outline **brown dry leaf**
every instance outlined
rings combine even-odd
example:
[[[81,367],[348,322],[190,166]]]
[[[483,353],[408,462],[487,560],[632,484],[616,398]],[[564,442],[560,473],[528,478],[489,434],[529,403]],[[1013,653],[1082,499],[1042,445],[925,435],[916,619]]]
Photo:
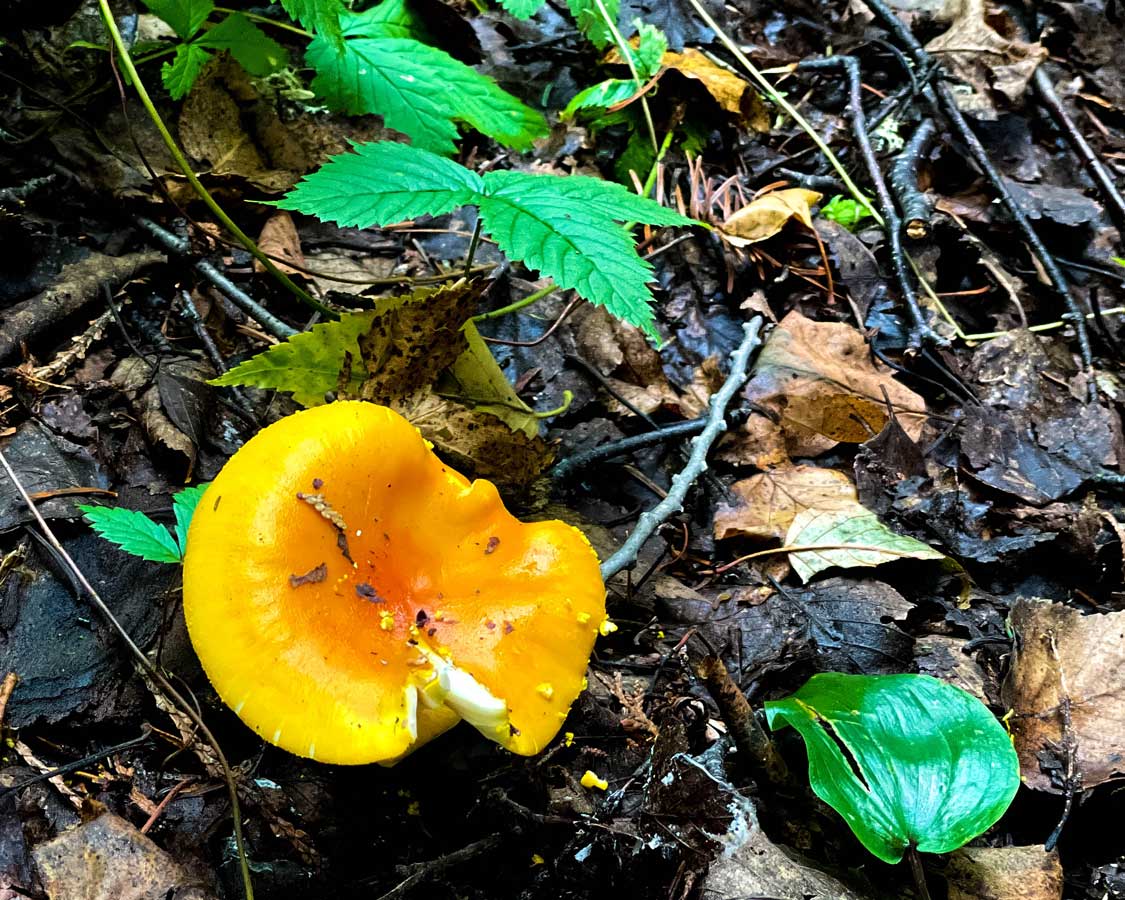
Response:
[[[686,77],[701,82],[723,110],[735,117],[739,124],[760,133],[768,133],[770,129],[770,117],[768,108],[758,93],[742,78],[715,63],[697,48],[687,48],[681,53],[666,51],[662,59],[662,65],[676,70]]]
[[[1003,37],[986,19],[985,0],[962,0],[959,14],[948,30],[931,41],[925,48],[949,69],[955,80],[969,86],[969,92],[953,90],[957,103],[962,110],[982,119],[996,120],[1000,111],[995,104],[992,91],[998,91],[1014,104],[1021,100],[1037,66],[1047,58],[1047,51],[1039,44]]]
[[[963,848],[950,856],[945,875],[949,885],[948,900],[1060,900],[1063,896],[1063,870],[1056,851],[1048,852],[1038,846],[981,847]]]
[[[790,458],[786,445],[785,436],[780,427],[764,415],[750,415],[741,429],[729,435],[721,442],[715,458],[732,465],[745,466],[761,469],[766,469],[789,464]]]
[[[790,398],[785,419],[806,429],[841,443],[863,443],[879,434],[887,424],[888,416],[885,404],[852,394],[841,393],[825,397],[796,395]]]
[[[725,378],[720,366],[718,357],[713,355],[706,358],[692,373],[692,380],[679,399],[679,409],[685,419],[698,418],[708,413],[712,395],[717,392],[724,382]]]
[[[213,896],[201,881],[190,874],[167,853],[126,821],[110,813],[105,813],[97,818],[42,844],[33,851],[33,858],[48,896],[53,900],[195,900],[210,900]]]
[[[1125,611],[1085,616],[1061,603],[1021,599],[1011,609],[1010,622],[1016,636],[1011,668],[1003,687],[1003,700],[1013,711],[1010,724],[1020,761],[1023,781],[1033,789],[1056,793],[1063,792],[1067,760],[1063,702],[1068,699],[1071,723],[1070,736],[1075,743],[1074,761],[1081,788],[1089,789],[1125,773]]]
[[[714,536],[720,540],[735,537],[752,537],[783,540],[796,515],[806,509],[829,510],[855,506],[858,501],[856,490],[850,479],[843,473],[832,469],[791,465],[764,472],[733,484],[731,488],[739,499],[738,505],[721,507],[715,515]]]
[[[463,326],[476,310],[484,284],[462,281],[435,289],[423,289],[401,297],[378,301],[380,314],[373,318],[369,331],[357,337],[361,360],[353,362],[353,370],[363,371],[362,382],[355,394],[361,399],[386,404],[409,395],[432,384],[440,372],[455,362],[468,346]]]
[[[539,436],[529,437],[524,431],[514,431],[501,419],[480,410],[473,410],[427,391],[422,392],[391,405],[411,422],[436,449],[456,466],[471,470],[476,476],[504,484],[524,485],[530,482],[554,461],[554,453]]]
[[[884,388],[906,434],[917,442],[925,420],[924,399],[895,380],[889,369],[873,363],[862,333],[843,323],[816,323],[794,310],[772,331],[761,352],[745,391],[745,398],[775,413],[791,457],[816,456],[836,446],[845,424],[863,430],[863,441],[870,437],[861,421],[873,428],[879,421],[873,411],[876,404],[882,405]],[[831,436],[816,430],[822,426]],[[841,396],[858,399],[842,401]]]
[[[779,233],[790,220],[796,220],[811,230],[815,230],[812,221],[811,207],[821,200],[822,194],[801,187],[776,191],[759,196],[730,216],[719,230],[733,246],[741,248],[767,239]]]
[[[640,330],[615,318],[602,306],[591,310],[579,326],[577,339],[580,355],[607,377],[607,381],[614,391],[642,412],[648,415],[662,408],[679,409],[680,399],[664,373],[661,358]],[[628,415],[633,414],[614,398],[610,396],[605,398],[607,408],[614,413]]]
[[[259,234],[258,245],[261,250],[272,258],[277,268],[288,274],[305,278],[305,273],[285,263],[287,261],[303,267],[307,264],[302,251],[300,238],[292,218],[288,212],[280,210],[269,218]],[[256,258],[254,264],[255,271],[263,273],[267,270]]]

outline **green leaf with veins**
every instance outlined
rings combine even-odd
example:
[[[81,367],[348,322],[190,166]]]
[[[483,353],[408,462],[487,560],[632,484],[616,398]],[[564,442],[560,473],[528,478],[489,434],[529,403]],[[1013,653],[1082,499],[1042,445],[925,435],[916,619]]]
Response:
[[[181,551],[181,555],[186,552],[189,526],[197,506],[210,483],[206,482],[180,491],[173,496],[173,509],[175,517],[175,537]]]
[[[929,676],[915,674],[875,676],[826,673],[815,675],[791,697],[764,703],[769,727],[776,731],[790,724],[801,734],[808,752],[810,784],[817,795],[838,812],[869,851],[886,863],[897,863],[910,845],[923,852],[946,853],[957,849],[992,826],[1006,811],[1020,786],[1019,762],[1009,735],[983,703],[960,688]]]
[[[852,230],[865,218],[872,216],[870,210],[854,199],[841,195],[837,195],[821,208],[820,215],[838,223],[848,230]]]
[[[604,110],[630,99],[638,90],[636,82],[631,79],[608,79],[585,89],[579,92],[567,105],[560,115],[564,120],[572,118],[578,111],[597,110]]]
[[[354,145],[354,151],[333,157],[317,171],[306,176],[282,199],[273,203],[280,208],[304,213],[342,225],[363,228],[411,219],[423,215],[440,215],[477,200],[484,186],[480,176],[459,164],[430,152],[395,142],[374,142]]]
[[[423,40],[427,37],[427,30],[424,24],[407,6],[404,0],[385,0],[377,5],[358,13],[348,11],[343,14],[340,20],[344,36],[349,37],[383,38],[387,37],[408,38]]]
[[[281,0],[281,4],[287,14],[297,21],[306,29],[323,39],[338,50],[342,49],[343,35],[340,19],[347,10],[341,0]]]
[[[269,75],[285,67],[289,62],[287,49],[271,38],[242,14],[236,13],[228,16],[221,22],[205,32],[195,43],[200,46],[219,51],[227,50],[250,75],[261,77]]]
[[[613,34],[598,5],[598,0],[567,0],[568,6],[576,22],[578,29],[599,49],[603,49],[613,42]],[[616,24],[620,6],[620,0],[602,0],[602,5],[608,14],[609,20]]]
[[[500,4],[509,14],[518,19],[524,20],[529,18],[541,9],[547,0],[499,0]]]
[[[664,55],[668,48],[667,38],[659,28],[637,19],[634,24],[638,32],[638,46],[633,50],[634,60],[638,70],[639,77],[646,81],[654,76],[661,66]]]
[[[183,41],[191,40],[214,10],[213,0],[144,0],[146,6],[156,15],[167,23]]]
[[[123,551],[150,561],[170,563],[180,562],[182,558],[180,548],[167,528],[155,522],[142,512],[130,509],[79,505],[78,507],[97,534],[120,547]]]
[[[172,62],[164,62],[161,69],[162,82],[173,100],[179,100],[188,93],[206,64],[210,58],[210,53],[197,43],[179,44]]]
[[[381,114],[386,126],[410,135],[415,146],[448,155],[455,151],[456,122],[462,122],[508,146],[528,151],[534,140],[548,132],[544,117],[502,90],[495,82],[436,48],[405,38],[349,38],[339,54],[329,42],[318,37],[309,44],[305,59],[317,72],[311,86],[331,108],[351,114]]]

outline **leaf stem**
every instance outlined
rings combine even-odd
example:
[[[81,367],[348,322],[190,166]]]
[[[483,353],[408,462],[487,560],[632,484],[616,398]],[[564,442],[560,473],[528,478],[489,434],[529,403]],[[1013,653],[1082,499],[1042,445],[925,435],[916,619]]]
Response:
[[[549,285],[520,300],[514,302],[504,307],[474,316],[471,321],[480,322],[498,318],[524,308],[558,290],[558,286],[552,281]]]
[[[915,846],[911,845],[907,850],[906,854],[919,896],[920,900],[931,900],[931,896],[929,892],[922,863],[919,855]]]
[[[602,0],[594,0],[597,8],[607,26],[622,57],[628,66],[639,92],[643,89],[644,83],[640,76],[635,63],[631,49],[624,39]],[[642,95],[640,99],[654,153],[659,153],[659,145],[653,120],[646,96]]]
[[[315,36],[305,29],[258,14],[220,6],[215,6],[214,11],[229,15],[240,14],[249,20],[265,24],[297,34],[311,40]]]
[[[245,234],[223,209],[198,178],[166,126],[139,76],[133,61],[115,21],[107,0],[98,0],[99,9],[107,30],[117,51],[120,61],[149,117],[156,128],[170,154],[196,194],[219,221],[238,241],[272,276],[297,298],[319,312],[334,319],[338,318],[338,314],[323,304],[281,272],[251,238]]]
[[[569,390],[564,390],[563,395],[563,403],[557,408],[547,411],[536,411],[531,414],[536,419],[544,419],[560,415],[566,411],[570,406],[574,398],[573,392]]]
[[[466,278],[470,276],[475,256],[480,242],[482,229],[482,218],[478,212],[475,224],[467,254],[464,270],[464,275]]]

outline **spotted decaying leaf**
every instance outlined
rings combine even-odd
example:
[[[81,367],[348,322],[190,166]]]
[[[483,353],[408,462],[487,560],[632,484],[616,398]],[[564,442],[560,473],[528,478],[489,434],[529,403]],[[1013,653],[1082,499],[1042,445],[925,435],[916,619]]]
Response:
[[[808,466],[787,465],[766,471],[735,483],[730,489],[738,499],[735,505],[721,507],[715,515],[714,532],[716,539],[739,537],[754,537],[768,539],[783,539],[796,516],[808,508],[824,511],[854,506],[858,501],[855,487],[844,473],[831,469]]]

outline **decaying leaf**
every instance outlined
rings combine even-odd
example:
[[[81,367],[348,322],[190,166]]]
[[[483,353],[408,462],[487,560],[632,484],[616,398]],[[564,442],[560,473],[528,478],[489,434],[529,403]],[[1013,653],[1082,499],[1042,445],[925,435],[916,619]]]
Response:
[[[421,392],[415,396],[391,405],[402,414],[434,445],[436,450],[455,464],[470,471],[477,476],[503,484],[523,485],[529,483],[553,462],[554,454],[542,439],[511,428],[499,418],[479,409],[471,409],[429,392]]]
[[[1029,846],[979,847],[965,847],[951,855],[945,874],[949,887],[948,900],[1062,900],[1064,883],[1063,871],[1057,851],[1045,851],[1041,845]]]
[[[815,230],[812,221],[811,207],[821,199],[822,194],[802,188],[792,188],[772,192],[759,196],[730,216],[719,230],[734,247],[744,247],[767,239],[779,233],[790,220],[795,220],[811,230]]]
[[[999,115],[991,91],[999,91],[1013,104],[1019,103],[1037,66],[1047,58],[1047,50],[1038,43],[1027,43],[1016,38],[1004,37],[988,22],[985,0],[961,0],[960,12],[948,30],[931,41],[925,48],[948,68],[956,81],[969,87],[968,91],[955,89],[954,95],[960,108],[982,119],[995,120]]]
[[[942,560],[944,555],[914,538],[894,533],[873,513],[856,503],[827,511],[806,509],[795,516],[786,535],[785,545],[791,547],[814,548],[788,553],[794,570],[802,580],[807,582],[817,573],[831,567],[871,567],[905,558],[928,560]]]
[[[844,323],[816,323],[794,310],[770,333],[744,392],[748,400],[776,413],[791,457],[813,457],[834,447],[840,440],[865,441],[881,430],[886,421],[884,389],[906,434],[914,441],[920,437],[925,417],[924,399],[896,381],[888,369],[873,362],[862,334]]]
[[[687,78],[700,82],[723,110],[732,116],[739,125],[764,134],[770,131],[770,110],[759,94],[748,82],[729,70],[715,63],[699,49],[686,48],[681,52],[666,51],[663,55],[660,65],[677,71]]]
[[[717,540],[735,537],[755,537],[769,539],[784,539],[796,515],[808,509],[826,511],[854,506],[858,501],[855,487],[844,473],[828,468],[788,465],[769,470],[732,484],[731,490],[738,498],[738,505],[719,508],[715,515],[714,533]]]
[[[453,363],[438,386],[438,393],[448,396],[471,408],[501,419],[514,431],[520,431],[530,438],[538,437],[539,423],[534,412],[519,396],[497,363],[495,358],[481,337],[474,323],[469,320],[462,330],[468,346]]]
[[[259,248],[272,258],[278,269],[291,275],[305,277],[305,273],[287,263],[294,263],[299,266],[305,266],[305,261],[298,232],[290,214],[283,210],[279,210],[267,220],[260,233],[258,241]],[[255,271],[262,273],[266,270],[260,261],[254,260]]]
[[[1025,783],[1033,789],[1055,793],[1064,791],[1069,743],[1075,766],[1076,786],[1087,790],[1125,773],[1125,617],[1125,612],[1087,615],[1060,603],[1020,599],[1012,608],[1009,620],[1016,637],[1011,668],[1003,688],[1004,701],[1014,712],[1010,723]],[[1070,728],[1064,722],[1069,712]]]
[[[110,813],[104,813],[97,818],[62,834],[33,850],[33,858],[48,896],[53,900],[155,900],[208,900],[213,897],[200,880],[192,876],[168,854],[126,821]]]

